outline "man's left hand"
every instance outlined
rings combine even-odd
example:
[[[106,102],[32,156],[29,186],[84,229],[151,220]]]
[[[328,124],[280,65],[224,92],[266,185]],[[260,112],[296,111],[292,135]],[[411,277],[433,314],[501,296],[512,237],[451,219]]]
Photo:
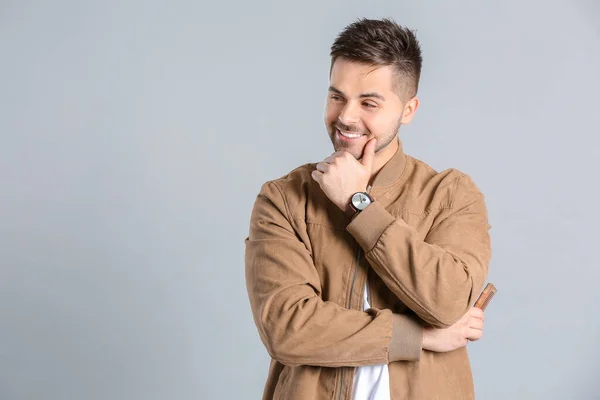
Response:
[[[321,162],[316,165],[316,170],[312,172],[312,177],[320,186],[329,199],[342,210],[345,210],[348,205],[352,195],[358,192],[364,192],[368,185],[372,172],[373,162],[375,154],[376,139],[374,137],[365,145],[362,158],[358,161],[349,153],[345,151],[336,152]]]

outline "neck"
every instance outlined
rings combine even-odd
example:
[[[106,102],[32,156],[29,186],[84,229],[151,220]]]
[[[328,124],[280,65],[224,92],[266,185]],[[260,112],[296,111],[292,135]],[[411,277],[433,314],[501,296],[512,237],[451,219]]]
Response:
[[[373,162],[373,167],[370,180],[369,181],[369,185],[372,185],[374,180],[377,175],[388,161],[395,155],[399,148],[399,140],[397,136],[384,148],[375,153],[375,158]]]

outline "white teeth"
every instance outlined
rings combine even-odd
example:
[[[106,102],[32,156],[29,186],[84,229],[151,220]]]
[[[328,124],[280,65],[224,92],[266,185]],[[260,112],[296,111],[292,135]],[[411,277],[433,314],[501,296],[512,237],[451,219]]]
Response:
[[[337,131],[340,132],[341,135],[347,138],[354,139],[354,138],[358,138],[362,136],[362,134],[356,134],[346,133],[339,130]]]

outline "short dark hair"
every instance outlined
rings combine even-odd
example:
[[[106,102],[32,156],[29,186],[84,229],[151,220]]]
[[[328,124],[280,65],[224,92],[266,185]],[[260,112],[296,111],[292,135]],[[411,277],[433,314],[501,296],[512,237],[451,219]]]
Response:
[[[410,97],[416,95],[420,78],[422,63],[421,49],[414,32],[390,19],[377,20],[362,18],[345,27],[343,31],[338,35],[331,47],[331,69],[337,58],[342,57],[353,61],[382,66],[392,66],[398,75],[396,84],[399,92]]]

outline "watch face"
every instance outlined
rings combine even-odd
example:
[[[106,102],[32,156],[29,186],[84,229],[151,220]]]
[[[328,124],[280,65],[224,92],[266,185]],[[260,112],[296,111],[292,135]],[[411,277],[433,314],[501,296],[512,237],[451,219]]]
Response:
[[[354,207],[358,210],[363,210],[371,203],[371,199],[364,193],[359,192],[359,193],[354,194],[352,198],[352,203]]]

